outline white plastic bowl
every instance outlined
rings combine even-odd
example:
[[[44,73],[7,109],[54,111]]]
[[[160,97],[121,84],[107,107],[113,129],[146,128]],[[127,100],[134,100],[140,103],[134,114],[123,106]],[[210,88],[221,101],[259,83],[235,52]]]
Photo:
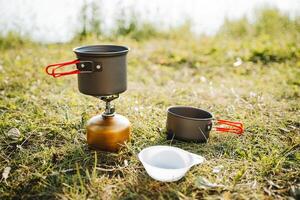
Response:
[[[166,146],[152,146],[142,150],[138,155],[140,161],[141,161],[149,176],[156,180],[164,182],[171,182],[176,181],[182,178],[191,167],[197,164],[199,164],[205,161],[203,157],[186,151],[176,147]]]

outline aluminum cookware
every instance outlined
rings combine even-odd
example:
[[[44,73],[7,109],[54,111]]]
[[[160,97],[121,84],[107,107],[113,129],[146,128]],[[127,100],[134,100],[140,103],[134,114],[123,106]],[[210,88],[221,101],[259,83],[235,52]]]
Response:
[[[78,87],[80,92],[87,95],[98,96],[106,96],[115,94],[119,94],[123,92],[127,89],[127,75],[126,71],[127,65],[126,60],[126,56],[130,48],[124,46],[112,45],[91,45],[87,46],[83,46],[72,49],[76,55],[77,59],[71,61],[53,64],[46,66],[46,73],[54,77],[59,77],[74,74],[78,74]],[[75,64],[77,68],[76,70],[60,72],[58,70],[66,66]]]
[[[234,133],[240,135],[244,132],[243,124],[240,122],[236,122],[225,120],[218,119],[218,120],[214,119],[213,115],[209,112],[204,110],[193,107],[185,106],[173,106],[168,108],[167,113],[167,123],[166,121],[167,137],[169,139],[174,139],[186,141],[203,142],[207,142],[209,138],[209,134],[213,127],[216,131],[221,132],[229,132]],[[214,128],[213,122],[214,122],[220,126]]]

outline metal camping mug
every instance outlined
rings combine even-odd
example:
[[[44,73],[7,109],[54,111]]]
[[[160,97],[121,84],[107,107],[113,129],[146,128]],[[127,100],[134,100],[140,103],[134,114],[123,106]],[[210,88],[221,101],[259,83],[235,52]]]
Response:
[[[88,95],[97,96],[106,96],[115,94],[119,94],[123,92],[127,89],[127,75],[126,71],[127,65],[126,60],[126,56],[130,48],[124,46],[110,45],[91,45],[89,46],[83,46],[75,48],[73,50],[77,57],[77,59],[72,61],[65,62],[48,65],[46,69],[47,74],[52,76],[56,78],[62,76],[74,74],[78,74],[78,83],[79,91],[84,94]],[[76,70],[61,72],[56,71],[61,68],[72,64],[76,64],[77,69]]]
[[[243,124],[240,122],[235,122],[226,120],[214,119],[213,115],[209,112],[204,110],[193,107],[183,106],[173,106],[168,108],[167,113],[167,121],[166,125],[167,133],[167,139],[174,139],[186,141],[203,142],[207,142],[209,138],[209,134],[213,127],[213,120],[217,124],[222,126],[216,127],[213,128],[219,132],[228,132],[237,134],[242,135],[244,131]]]

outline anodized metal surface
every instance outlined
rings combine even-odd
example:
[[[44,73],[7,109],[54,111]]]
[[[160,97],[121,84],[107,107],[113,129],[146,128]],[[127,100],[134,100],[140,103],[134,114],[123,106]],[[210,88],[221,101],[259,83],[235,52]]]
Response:
[[[203,142],[207,142],[209,137],[209,133],[212,127],[212,122],[213,118],[212,114],[204,110],[192,107],[184,106],[174,106],[168,108],[167,115],[166,130],[167,128],[167,138],[170,139],[174,138],[175,139],[186,141]]]
[[[127,88],[127,65],[126,56],[129,50],[130,49],[124,46],[110,45],[93,45],[87,46],[78,47],[73,50],[77,57],[81,62],[77,64],[77,68],[82,72],[78,74],[78,83],[79,91],[84,94],[88,95],[97,96],[104,96],[123,93]],[[89,70],[86,70],[88,66]]]
[[[91,118],[87,123],[86,130],[87,128],[87,143],[91,149],[107,151],[113,152],[117,152],[122,146],[125,142],[129,140],[130,136],[130,124],[129,120],[125,117],[116,113],[114,116],[108,116],[98,115]]]

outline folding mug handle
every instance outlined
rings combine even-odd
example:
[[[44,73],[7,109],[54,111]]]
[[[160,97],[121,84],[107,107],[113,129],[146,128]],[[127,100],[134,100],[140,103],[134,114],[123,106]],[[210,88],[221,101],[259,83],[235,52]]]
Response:
[[[225,120],[220,119],[216,120],[216,123],[220,125],[224,125],[223,126],[215,127],[215,130],[219,132],[228,132],[240,135],[242,135],[244,131],[244,128],[243,123],[239,122],[235,122],[226,120]]]
[[[59,63],[51,64],[46,67],[45,70],[47,74],[53,76],[55,78],[62,76],[74,74],[79,74],[80,72],[81,71],[77,69],[72,71],[62,72],[56,72],[56,70],[65,66],[71,65],[74,64],[80,63],[80,61],[78,60],[74,60],[72,61],[65,62]],[[52,71],[49,71],[50,70]]]

